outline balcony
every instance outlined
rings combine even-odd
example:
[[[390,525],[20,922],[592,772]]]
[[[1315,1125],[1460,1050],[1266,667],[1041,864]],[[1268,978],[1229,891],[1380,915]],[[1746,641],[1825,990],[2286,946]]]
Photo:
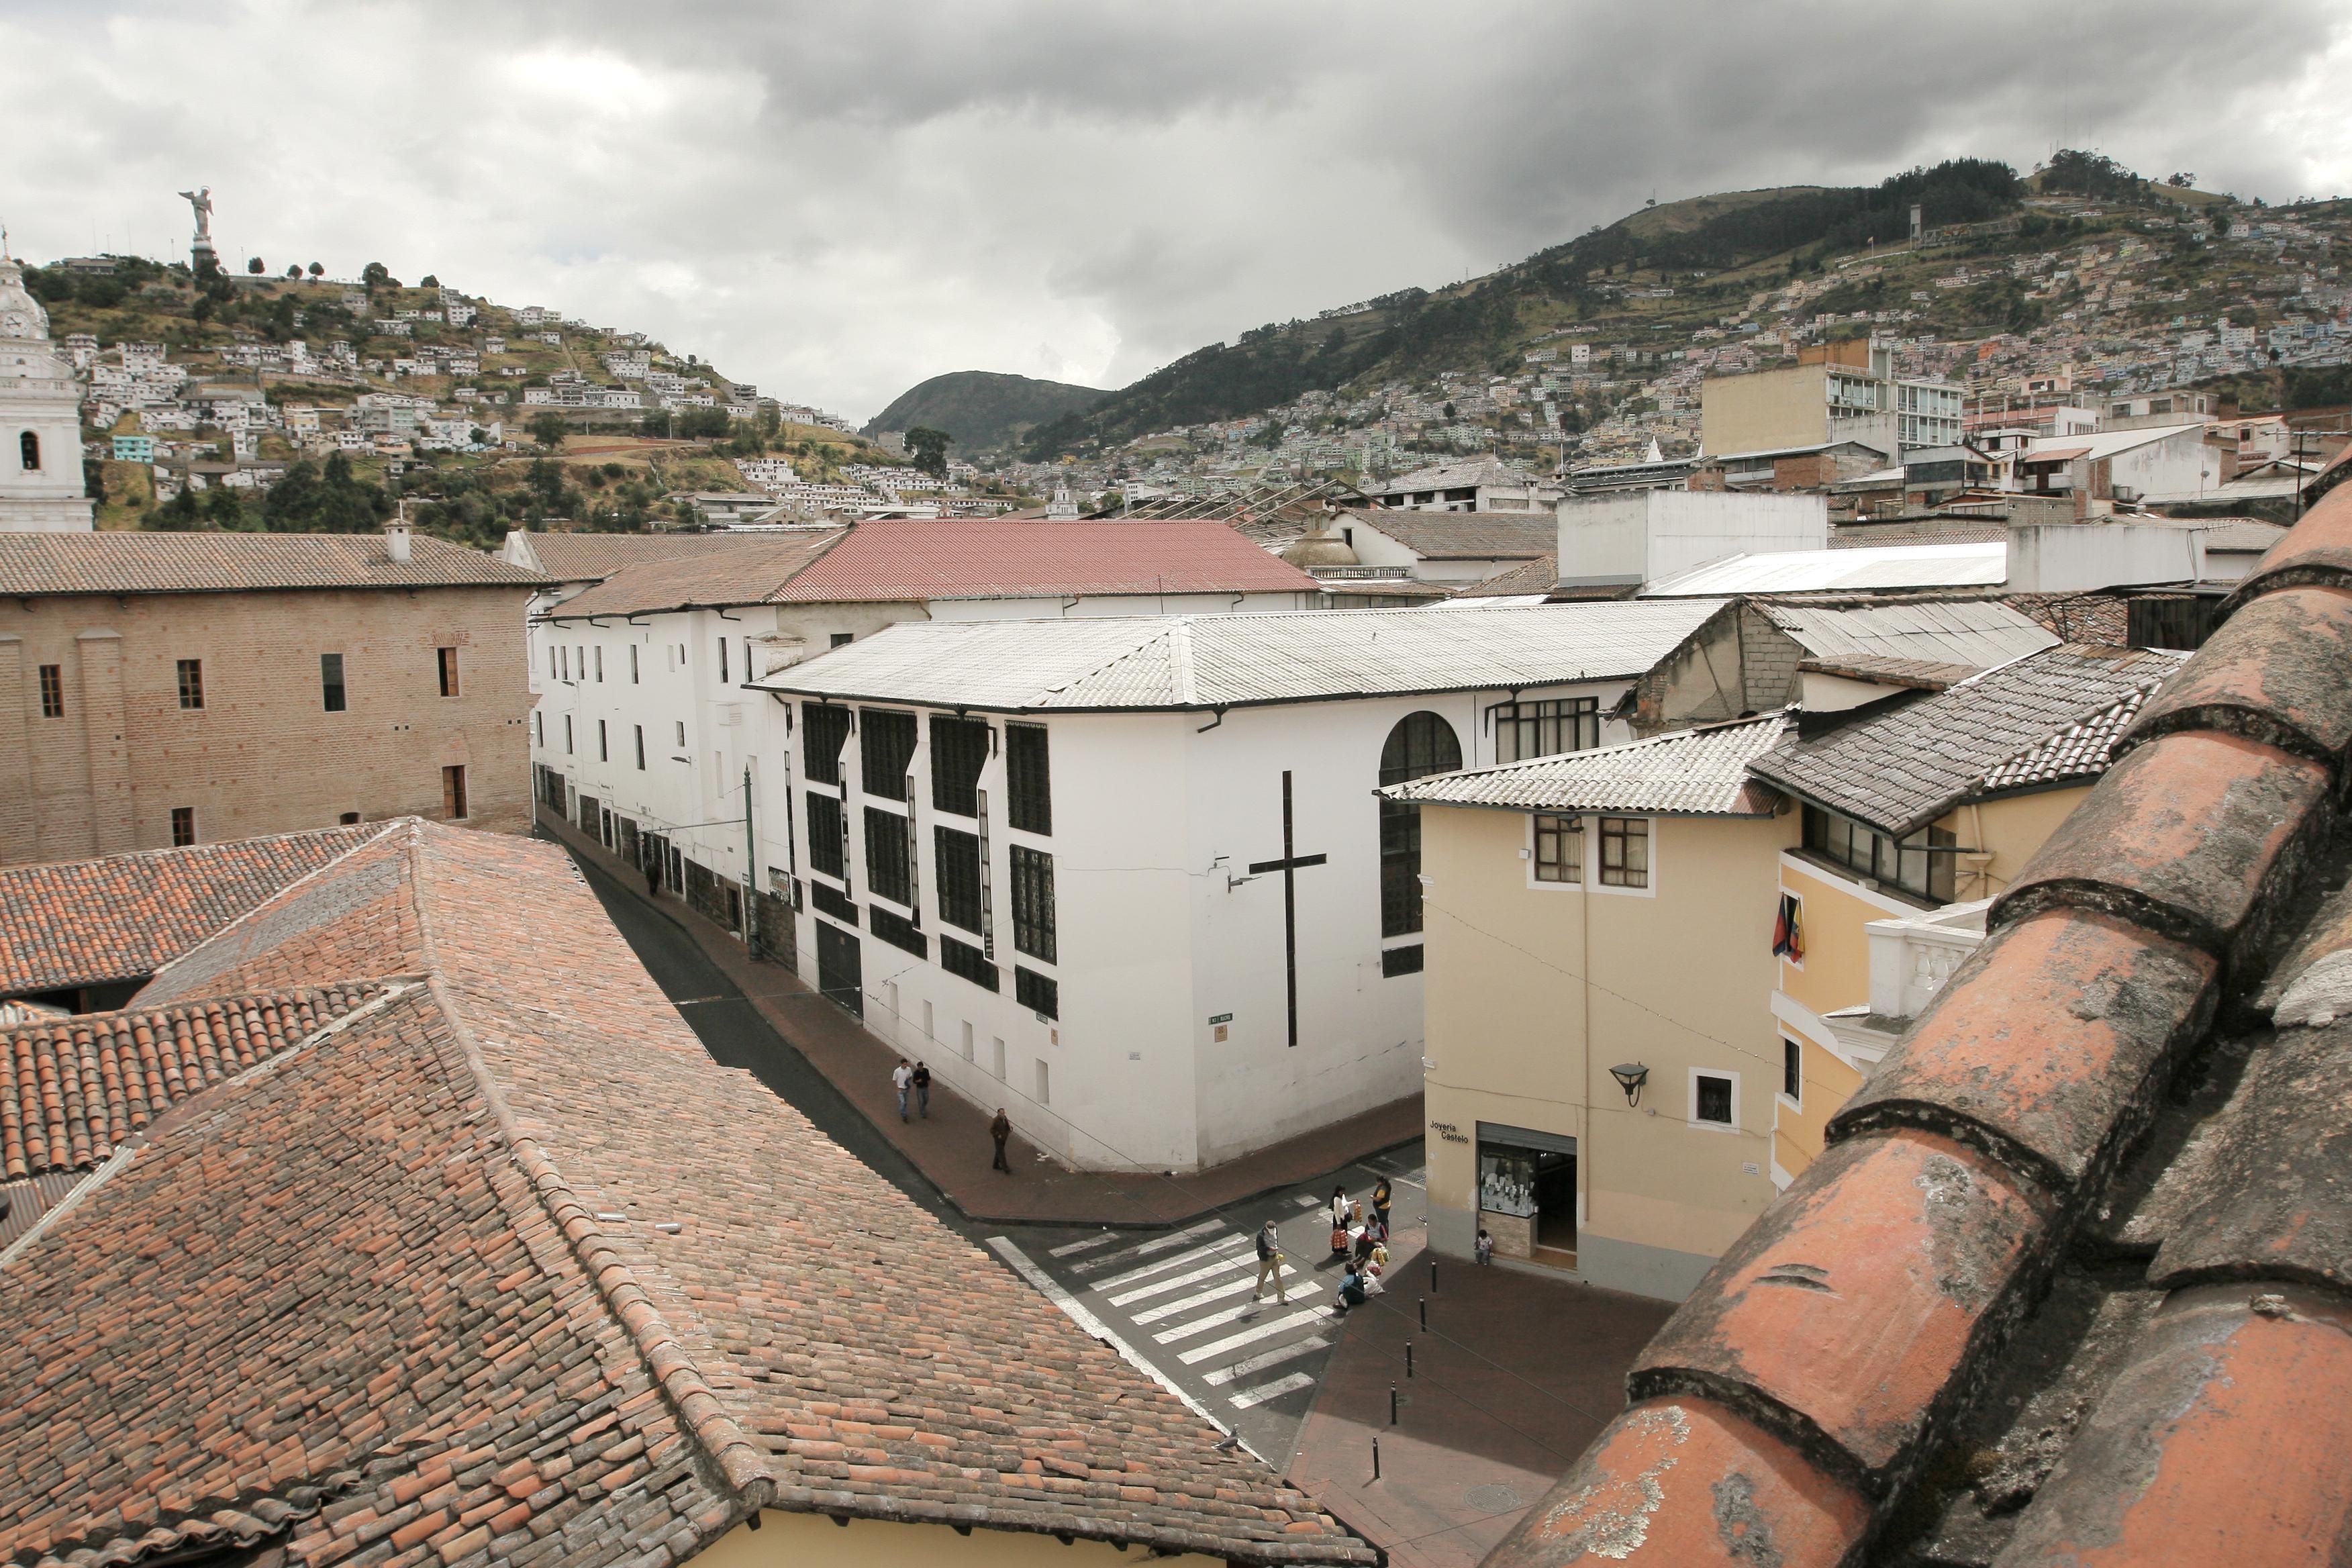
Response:
[[[1873,1020],[1896,1033],[1922,1012],[1969,953],[1984,940],[1986,911],[1991,900],[1949,905],[1934,912],[1913,917],[1868,922],[1865,927],[1870,956],[1869,1012]]]

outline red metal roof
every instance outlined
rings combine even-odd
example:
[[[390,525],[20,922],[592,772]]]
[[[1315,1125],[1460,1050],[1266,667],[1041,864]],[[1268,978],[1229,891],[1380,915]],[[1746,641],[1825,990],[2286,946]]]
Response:
[[[945,520],[860,521],[832,551],[797,573],[770,598],[776,603],[926,600],[1066,595],[1315,592],[1315,579],[1265,551],[1223,522],[1192,521],[1026,521]]]

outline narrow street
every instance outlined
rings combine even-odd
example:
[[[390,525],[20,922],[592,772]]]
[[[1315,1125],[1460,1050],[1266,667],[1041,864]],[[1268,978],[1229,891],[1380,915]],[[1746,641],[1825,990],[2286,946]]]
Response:
[[[572,858],[639,959],[719,1063],[744,1068],[951,1229],[989,1252],[1060,1304],[1088,1333],[1109,1342],[1278,1470],[1286,1468],[1337,1337],[1332,1305],[1338,1282],[1322,1208],[1336,1184],[1362,1200],[1383,1174],[1393,1184],[1392,1222],[1410,1252],[1423,1219],[1419,1147],[1408,1146],[1343,1167],[1299,1188],[1233,1204],[1173,1229],[1099,1230],[973,1224],[955,1210],[919,1170],[770,1024],[676,921],[580,855]],[[1253,1236],[1270,1216],[1282,1236],[1288,1303],[1248,1300],[1257,1272]]]

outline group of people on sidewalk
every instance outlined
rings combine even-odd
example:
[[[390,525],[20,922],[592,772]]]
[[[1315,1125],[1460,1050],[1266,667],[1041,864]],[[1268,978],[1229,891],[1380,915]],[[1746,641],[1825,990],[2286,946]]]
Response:
[[[898,1114],[902,1123],[909,1121],[910,1099],[916,1118],[928,1120],[932,1076],[926,1062],[918,1058],[912,1064],[901,1058],[891,1074]],[[998,1107],[988,1127],[993,1146],[992,1171],[1012,1173],[1005,1152],[1012,1128],[1005,1108]]]
[[[1371,1214],[1366,1216],[1363,1203],[1349,1200],[1343,1185],[1334,1189],[1328,1214],[1332,1227],[1331,1255],[1344,1261],[1333,1310],[1340,1315],[1382,1290],[1381,1279],[1388,1265],[1389,1215],[1392,1194],[1390,1182],[1382,1177],[1370,1194]],[[1268,1218],[1254,1238],[1259,1270],[1250,1300],[1260,1300],[1270,1279],[1279,1304],[1286,1304],[1287,1297],[1282,1271],[1285,1261],[1276,1220]]]

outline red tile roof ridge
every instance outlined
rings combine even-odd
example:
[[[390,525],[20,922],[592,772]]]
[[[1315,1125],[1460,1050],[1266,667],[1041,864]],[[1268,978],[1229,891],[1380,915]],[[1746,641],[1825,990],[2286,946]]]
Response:
[[[175,956],[155,971],[151,985],[164,979],[174,968],[223,936],[236,930],[279,905],[287,896],[336,870],[353,856],[384,841],[403,826],[415,825],[417,817],[392,818],[378,826],[380,830],[358,840],[341,854],[289,882],[255,907],[244,911],[210,934],[188,952]]]
[[[2221,1000],[2259,982],[2323,837],[2340,817],[2336,787],[2352,746],[2352,489],[2325,498],[2224,604],[2227,620],[2137,721],[2116,761],[1988,912],[1987,939],[1827,1130],[1828,1147],[1728,1250],[1646,1348],[1627,1382],[1635,1406],[1618,1416],[1488,1560],[1527,1565],[1579,1562],[1591,1543],[1583,1511],[1634,1455],[1644,1459],[1638,1519],[1610,1514],[1606,1554],[1625,1562],[1732,1563],[1786,1527],[1786,1566],[1859,1563],[1940,1443],[1990,1384],[2013,1334],[2198,1046]],[[2011,1550],[2084,1546],[2065,1528],[2068,1503],[2101,1510],[2095,1537],[2153,1541],[2186,1507],[2179,1483],[2151,1488],[2147,1453],[2104,1450],[2083,1437],[2023,1514]],[[2235,1312],[2287,1321],[2288,1238],[2230,1235],[2220,1265],[2199,1258],[2148,1280],[2179,1307],[2233,1256],[2274,1290]],[[1693,1463],[1659,1462],[1635,1427],[1672,1402],[1723,1407],[1757,1429],[1723,1422]],[[1767,1476],[1864,1506],[1760,1505]],[[2259,1411],[2229,1414],[2245,1465],[2271,1449]],[[1718,1538],[1686,1529],[1652,1532],[1652,1520],[1713,1518]],[[2170,1352],[2150,1340],[2132,1353],[2142,1370]],[[2289,1204],[2291,1231],[2312,1217]]]
[[[467,1069],[532,1193],[563,1238],[616,1322],[622,1325],[680,1423],[735,1493],[743,1517],[754,1517],[775,1492],[763,1451],[724,1407],[689,1352],[586,1204],[583,1203],[535,1137],[523,1129],[481,1050],[465,1013],[442,973],[432,898],[427,897],[423,821],[411,818],[404,844],[411,864],[410,881],[432,998],[463,1052]]]

